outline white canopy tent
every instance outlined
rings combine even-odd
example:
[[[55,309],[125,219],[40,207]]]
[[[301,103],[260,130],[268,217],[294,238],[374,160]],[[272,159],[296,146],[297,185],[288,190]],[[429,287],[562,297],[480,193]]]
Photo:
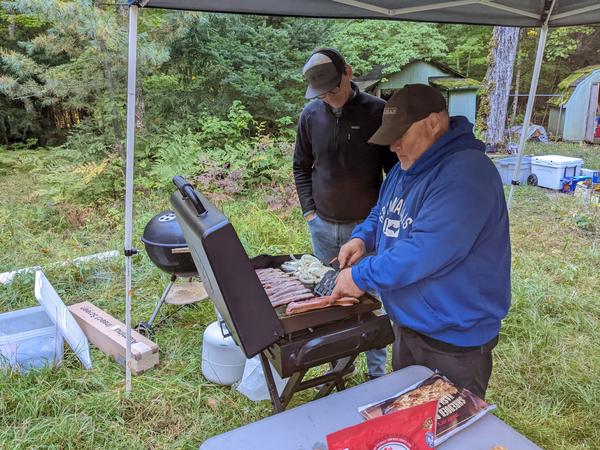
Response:
[[[530,121],[549,27],[595,24],[600,23],[600,0],[449,0],[445,1],[425,0],[217,0],[130,0],[129,31],[126,164],[125,229],[124,248],[126,259],[126,319],[127,339],[126,362],[126,393],[131,392],[130,349],[131,331],[131,282],[132,264],[131,257],[135,251],[132,247],[133,197],[133,167],[134,163],[137,21],[140,7],[227,13],[290,16],[324,18],[373,19],[415,21],[525,27],[540,27],[540,32],[536,56],[524,121],[523,130],[527,127]],[[508,208],[512,203],[514,190],[517,183],[527,133],[522,133],[518,149],[518,157],[508,201]]]

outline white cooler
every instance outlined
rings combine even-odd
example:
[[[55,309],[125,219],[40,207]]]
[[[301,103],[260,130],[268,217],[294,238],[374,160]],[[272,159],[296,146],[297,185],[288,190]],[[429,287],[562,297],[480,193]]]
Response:
[[[531,163],[531,173],[537,177],[537,185],[543,187],[556,190],[561,190],[563,186],[560,180],[566,177],[572,177],[579,176],[583,160],[579,158],[575,158],[558,155],[532,156]]]

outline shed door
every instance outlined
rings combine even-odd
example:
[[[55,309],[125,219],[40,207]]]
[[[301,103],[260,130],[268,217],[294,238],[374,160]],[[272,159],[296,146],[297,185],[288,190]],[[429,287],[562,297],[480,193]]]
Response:
[[[600,142],[600,114],[599,91],[600,84],[592,84],[591,87],[589,106],[586,124],[586,129],[585,140],[589,142]]]

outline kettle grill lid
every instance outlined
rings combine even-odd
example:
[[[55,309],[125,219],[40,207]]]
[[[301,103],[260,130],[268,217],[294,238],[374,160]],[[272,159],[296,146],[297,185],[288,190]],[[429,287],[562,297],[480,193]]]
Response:
[[[141,238],[142,242],[146,244],[162,247],[183,247],[187,246],[185,238],[176,217],[175,212],[168,210],[160,213],[155,216],[147,223]]]

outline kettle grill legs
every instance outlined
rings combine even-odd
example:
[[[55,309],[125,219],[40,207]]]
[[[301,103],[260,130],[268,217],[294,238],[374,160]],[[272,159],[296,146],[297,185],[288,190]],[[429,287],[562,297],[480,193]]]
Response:
[[[177,279],[177,275],[172,275],[169,283],[164,290],[161,297],[157,303],[153,312],[148,322],[141,322],[137,325],[136,330],[142,334],[148,336],[153,333],[153,323],[158,313],[166,298],[174,284]]]

